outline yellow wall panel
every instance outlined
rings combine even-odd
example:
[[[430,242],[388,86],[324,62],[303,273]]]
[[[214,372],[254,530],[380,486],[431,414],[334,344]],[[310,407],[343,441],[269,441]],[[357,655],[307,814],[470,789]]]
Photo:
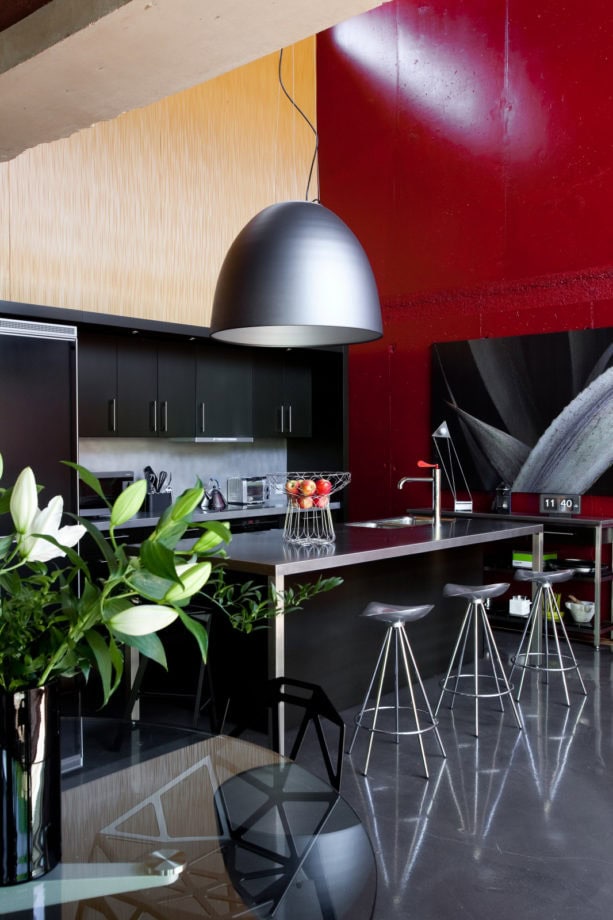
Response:
[[[11,162],[10,279],[11,299],[57,307],[207,326],[209,322],[214,288],[223,257],[236,234],[254,214],[272,202],[304,197],[315,136],[280,90],[277,75],[278,58],[275,54],[160,102],[23,154]],[[315,39],[310,39],[285,52],[283,72],[287,88],[313,122],[315,113]]]
[[[9,228],[10,210],[9,187],[9,163],[2,163],[0,167],[0,299],[10,299],[10,267]]]

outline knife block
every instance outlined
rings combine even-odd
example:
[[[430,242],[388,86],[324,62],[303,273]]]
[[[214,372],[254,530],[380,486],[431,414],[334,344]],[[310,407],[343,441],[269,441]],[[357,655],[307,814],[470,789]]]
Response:
[[[160,515],[165,509],[171,505],[172,501],[172,492],[162,492],[160,493],[147,493],[145,505],[145,508],[148,513],[155,515]]]

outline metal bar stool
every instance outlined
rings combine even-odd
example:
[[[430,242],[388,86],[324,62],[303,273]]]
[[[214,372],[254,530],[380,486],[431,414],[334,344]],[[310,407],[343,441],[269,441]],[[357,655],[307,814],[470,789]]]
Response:
[[[483,600],[502,595],[509,587],[509,583],[500,583],[478,586],[467,586],[449,583],[444,586],[443,595],[447,597],[460,597],[468,600],[468,604],[445,677],[441,683],[441,691],[435,711],[437,716],[445,692],[452,694],[450,709],[454,707],[456,695],[468,696],[474,699],[475,736],[478,737],[479,719],[479,700],[486,698],[499,698],[501,711],[504,711],[503,696],[508,696],[519,730],[523,728],[518,709],[512,697],[512,686],[507,678],[487,615]],[[479,641],[481,630],[483,634],[485,649],[489,658],[491,672],[487,674],[479,674]],[[472,633],[473,660],[468,670],[463,671],[465,654]],[[461,690],[461,681],[472,681],[472,690]],[[493,682],[494,690],[483,690],[483,682]],[[454,666],[456,670],[452,677]]]
[[[394,735],[397,744],[401,735],[417,735],[419,742],[426,779],[429,775],[422,735],[428,731],[434,730],[442,756],[447,757],[437,727],[438,723],[432,711],[405,629],[405,624],[416,621],[424,617],[433,609],[433,605],[400,606],[371,602],[360,615],[387,623],[388,627],[385,633],[375,668],[360,711],[355,718],[355,729],[348,751],[350,755],[359,729],[363,728],[370,733],[363,775],[367,774],[375,733]],[[381,705],[381,697],[393,639],[394,705]],[[411,705],[400,705],[400,658],[404,668]],[[394,710],[394,729],[376,727],[382,710]],[[410,710],[412,717],[410,729],[400,729],[401,710]],[[425,706],[425,710],[417,708],[413,680],[418,684]],[[422,724],[420,713],[430,720]],[[370,697],[377,682],[374,700]],[[367,718],[372,712],[372,720]],[[371,699],[374,705],[368,705]]]
[[[523,669],[516,699],[520,698],[527,669],[545,672],[546,677],[549,672],[559,672],[562,679],[566,704],[570,707],[570,701],[566,676],[566,671],[576,671],[584,696],[587,692],[562,617],[552,585],[569,580],[574,574],[573,570],[567,569],[554,572],[537,572],[527,569],[519,569],[515,576],[516,580],[530,582],[536,586],[536,591],[529,616],[525,625],[517,652],[512,659],[511,675],[516,667]],[[550,655],[549,644],[550,637],[554,640],[555,654]],[[562,653],[560,641],[561,637],[566,646],[566,653]],[[542,617],[542,629],[537,628],[537,624]],[[544,641],[541,647],[541,634]],[[562,635],[558,634],[558,626]]]

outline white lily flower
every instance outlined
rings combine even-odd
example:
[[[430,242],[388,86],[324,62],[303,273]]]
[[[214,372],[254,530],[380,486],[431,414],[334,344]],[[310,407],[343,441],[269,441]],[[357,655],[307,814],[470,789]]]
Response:
[[[137,636],[147,635],[166,627],[178,617],[174,609],[161,605],[136,604],[129,607],[111,617],[108,622],[112,628],[126,635]]]
[[[81,525],[60,526],[63,510],[63,498],[59,495],[52,498],[46,507],[41,510],[36,506],[28,527],[20,533],[19,546],[19,551],[24,560],[31,562],[46,562],[56,558],[63,557],[67,554],[41,535],[47,535],[52,537],[64,546],[71,547],[77,543],[85,533],[85,527]]]

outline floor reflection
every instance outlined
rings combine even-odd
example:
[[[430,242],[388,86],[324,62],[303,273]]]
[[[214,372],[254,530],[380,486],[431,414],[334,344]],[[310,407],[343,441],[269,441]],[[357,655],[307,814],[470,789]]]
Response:
[[[360,762],[348,757],[343,792],[367,824],[379,862],[379,886],[375,917],[387,920],[409,916],[425,920],[494,916],[498,920],[531,920],[541,915],[544,900],[557,920],[600,920],[609,914],[612,892],[607,859],[613,791],[609,772],[613,757],[613,650],[579,646],[576,650],[589,695],[571,693],[571,707],[566,707],[558,682],[545,683],[538,674],[527,677],[520,708],[525,728],[522,732],[492,704],[481,713],[479,739],[470,734],[472,712],[471,705],[439,710],[440,728],[448,757],[435,763],[428,783],[419,774],[419,755],[406,740],[399,745],[379,739],[369,779],[359,773]],[[501,637],[507,656],[516,648],[512,636]],[[435,695],[438,681],[433,679],[426,688]],[[344,714],[349,725],[354,711]]]

